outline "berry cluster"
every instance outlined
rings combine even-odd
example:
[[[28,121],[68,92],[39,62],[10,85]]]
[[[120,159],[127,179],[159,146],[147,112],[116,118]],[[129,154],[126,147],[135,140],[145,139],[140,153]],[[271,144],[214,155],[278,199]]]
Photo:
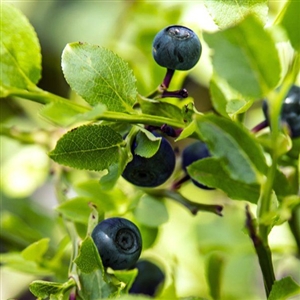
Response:
[[[92,233],[92,237],[100,255],[104,268],[111,268],[116,270],[137,268],[138,274],[129,291],[130,294],[142,294],[151,296],[155,295],[165,280],[165,276],[161,269],[155,264],[146,260],[138,260],[140,256],[142,248],[142,241],[140,232],[137,226],[130,221],[126,219],[116,217],[106,219],[98,224],[94,229]],[[184,98],[188,96],[186,89],[182,89],[178,91],[169,91],[167,90],[175,70],[188,70],[195,66],[201,55],[202,47],[198,37],[192,30],[183,26],[175,25],[161,30],[155,37],[153,43],[153,56],[156,62],[161,66],[167,68],[167,73],[162,83],[157,90],[152,96]],[[145,126],[145,130],[149,131],[155,136],[161,139],[159,147],[156,153],[150,157],[143,157],[134,152],[139,145],[139,141],[134,134],[130,142],[130,148],[132,155],[132,160],[128,162],[122,174],[124,179],[136,186],[144,188],[154,188],[163,184],[171,177],[174,172],[176,164],[176,155],[172,145],[167,138],[176,137],[180,134],[181,129],[174,129],[166,124],[160,127]],[[190,179],[187,170],[187,166],[197,160],[210,156],[209,152],[205,144],[201,142],[197,142],[185,148],[182,154],[182,169],[185,176],[173,185],[178,187],[184,182]],[[198,186],[204,189],[210,189],[196,181],[192,181]],[[128,134],[123,137],[127,139]]]

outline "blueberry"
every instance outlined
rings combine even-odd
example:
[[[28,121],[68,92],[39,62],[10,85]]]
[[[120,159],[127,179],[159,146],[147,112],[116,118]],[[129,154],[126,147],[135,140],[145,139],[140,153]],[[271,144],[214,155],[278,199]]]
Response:
[[[133,142],[131,150],[133,154],[133,159],[127,165],[122,175],[126,180],[133,184],[137,186],[146,187],[156,187],[164,183],[172,174],[174,170],[175,166],[175,154],[171,145],[164,137],[161,137],[161,141],[160,146],[158,150],[152,157],[148,158],[140,156],[134,153],[134,149],[136,148],[137,144],[136,140]]]
[[[206,144],[200,141],[198,141],[189,145],[183,150],[182,155],[182,168],[187,174],[187,167],[194,162],[201,159],[211,156],[207,147]],[[207,189],[208,190],[212,189],[192,179],[192,182],[197,186],[203,189]]]
[[[174,25],[165,28],[158,32],[154,39],[153,44],[152,53],[155,60],[159,65],[168,69],[175,70],[188,70],[195,66],[201,56],[202,48],[200,41],[197,35],[190,29],[186,27],[178,25]]]
[[[104,268],[110,267],[116,270],[128,269],[134,266],[138,260],[142,249],[142,240],[140,232],[136,225],[127,219],[115,217],[113,218],[106,219],[98,224],[94,229],[92,233],[92,237],[101,257]]]
[[[289,91],[282,105],[281,112],[281,121],[286,123],[289,127],[291,134],[291,138],[295,138],[300,136],[300,87],[295,85],[293,85]],[[266,119],[269,124],[269,119],[268,106],[266,101],[264,101],[263,104],[263,111]]]
[[[161,269],[155,264],[147,260],[140,259],[135,266],[138,270],[138,274],[129,290],[129,294],[141,294],[151,296],[155,296],[158,289],[163,283],[165,279],[165,276]]]

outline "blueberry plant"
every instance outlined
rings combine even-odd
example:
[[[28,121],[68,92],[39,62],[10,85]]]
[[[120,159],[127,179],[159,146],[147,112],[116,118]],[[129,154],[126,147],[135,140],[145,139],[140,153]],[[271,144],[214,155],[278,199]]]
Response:
[[[1,106],[4,110],[8,103],[19,103],[31,113],[32,119],[41,118],[46,122],[41,127],[28,126],[26,118],[13,109],[14,118],[2,119],[0,130],[3,142],[15,141],[21,148],[31,146],[26,157],[16,159],[18,168],[30,158],[33,172],[39,172],[31,194],[48,180],[55,189],[56,201],[55,213],[50,216],[27,199],[13,199],[5,189],[7,182],[33,183],[27,176],[9,177],[2,167],[1,248],[1,269],[8,269],[32,275],[28,288],[32,296],[41,299],[146,299],[150,296],[162,299],[239,299],[229,292],[244,279],[233,274],[244,267],[251,269],[252,283],[260,281],[261,289],[249,285],[253,295],[239,294],[240,299],[287,299],[300,294],[299,277],[293,268],[280,272],[278,263],[288,257],[299,267],[300,247],[300,62],[299,1],[287,1],[274,19],[267,20],[268,1],[217,1],[204,1],[208,12],[214,20],[217,30],[211,32],[190,26],[167,24],[151,36],[152,49],[147,60],[152,61],[166,74],[159,79],[158,87],[146,93],[138,91],[137,78],[142,80],[143,64],[138,78],[122,54],[105,47],[81,41],[67,43],[61,55],[62,73],[72,92],[69,100],[39,87],[41,75],[41,49],[36,33],[26,17],[12,5],[1,3],[1,71],[0,86]],[[205,50],[210,55],[212,72],[208,85],[212,109],[203,113],[197,109],[193,98],[183,83],[185,77],[202,63]],[[181,293],[177,284],[180,280],[180,263],[176,255],[183,245],[175,244],[177,231],[207,216],[211,222],[201,223],[205,230],[194,227],[196,233],[187,233],[183,244],[191,245],[191,253],[185,252],[186,263],[190,262],[189,272],[199,274],[197,282]],[[252,266],[228,267],[234,249],[229,246],[235,238],[225,234],[225,220],[235,204],[240,212],[229,217],[235,234],[242,232],[246,244],[255,256],[254,263],[259,271],[258,276]],[[285,228],[292,242],[289,252],[279,251],[269,243],[276,228]],[[167,237],[162,234],[167,229],[172,209],[181,211],[173,216],[176,220]],[[258,106],[263,120],[249,122],[254,108]],[[163,251],[159,245],[165,239],[169,240]],[[174,254],[163,256],[168,248],[172,248]],[[209,240],[213,223],[218,227]],[[37,171],[43,163],[46,174]],[[192,235],[196,243],[188,242]],[[8,151],[14,152],[15,143]],[[182,211],[188,215],[179,218]]]

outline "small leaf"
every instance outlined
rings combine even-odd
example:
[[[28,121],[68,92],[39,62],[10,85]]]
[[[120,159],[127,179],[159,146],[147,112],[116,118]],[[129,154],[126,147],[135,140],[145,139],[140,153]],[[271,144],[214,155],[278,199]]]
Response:
[[[30,245],[22,251],[22,254],[23,258],[27,260],[39,262],[48,249],[49,245],[49,238],[44,238]]]
[[[198,182],[207,186],[217,188],[221,190],[227,194],[230,199],[237,200],[245,200],[253,203],[257,203],[260,193],[260,186],[257,184],[250,184],[237,180],[232,179],[230,175],[226,169],[222,165],[221,161],[215,158],[211,157],[209,158],[201,159],[191,164],[187,169],[189,174],[192,178]]]
[[[86,237],[86,239],[81,243],[79,254],[75,260],[75,262],[77,265],[80,271],[87,274],[99,269],[104,273],[104,269],[96,247],[91,237]]]
[[[36,297],[43,298],[47,298],[51,296],[62,296],[69,290],[76,285],[75,281],[71,278],[68,282],[63,283],[51,282],[39,280],[34,281],[30,284],[29,288],[32,294],[33,293]]]
[[[26,89],[35,86],[41,76],[41,58],[39,41],[33,28],[24,15],[18,10],[14,6],[3,3],[1,6],[1,17],[0,21],[1,47],[1,75],[0,80],[1,92],[0,96],[7,96],[9,93],[9,88],[17,88]]]
[[[152,197],[148,195],[144,195],[140,200],[137,206],[134,211],[134,215],[138,222],[145,226],[152,227],[157,227],[168,221],[169,215],[168,217],[168,212],[163,202]]]
[[[295,50],[299,52],[300,50],[300,31],[299,22],[300,2],[298,1],[290,0],[288,1],[287,1],[283,10],[282,9],[283,13],[280,24],[283,26],[286,31],[292,45]]]
[[[204,142],[206,142],[213,156],[220,159],[224,169],[228,171],[232,179],[249,184],[257,184],[260,180],[260,173],[265,174],[267,166],[263,152],[259,144],[255,140],[253,136],[245,129],[241,127],[237,124],[225,118],[209,114],[205,116],[199,116],[197,119],[198,132]]]
[[[75,222],[81,223],[86,225],[88,222],[91,211],[90,205],[88,204],[93,202],[93,199],[91,198],[78,197],[67,201],[66,201],[59,205],[56,209],[59,213],[63,214],[66,218],[71,220]]]
[[[134,150],[134,153],[137,155],[148,158],[153,156],[158,150],[160,146],[161,140],[161,138],[158,138],[148,131],[139,131],[136,136],[136,140],[137,146]]]
[[[84,299],[88,299],[92,300],[101,299],[105,297],[114,296],[119,295],[119,287],[114,285],[110,282],[109,277],[105,272],[97,249],[91,237],[87,236],[82,243],[79,251],[79,255],[76,257],[75,262],[78,267],[79,271],[79,277],[81,285],[81,289],[79,292],[80,296]]]
[[[61,164],[80,169],[83,169],[99,171],[106,169],[112,164],[117,162],[119,158],[119,148],[123,141],[121,135],[108,126],[90,125],[91,126],[86,125],[74,129],[65,134],[58,142],[54,150],[49,153],[49,156],[55,161]]]
[[[71,43],[66,46],[62,55],[62,66],[65,77],[71,88],[90,104],[94,106],[99,103],[105,104],[108,110],[121,112],[132,111],[132,107],[136,100],[137,95],[136,80],[131,70],[126,63],[121,58],[111,51],[98,46],[81,43]]]
[[[213,51],[212,58],[213,66],[216,73],[228,83],[231,87],[239,92],[244,96],[254,99],[258,99],[265,95],[276,87],[280,78],[281,68],[277,50],[274,42],[271,36],[264,28],[260,21],[251,14],[240,23],[233,27],[223,31],[209,34],[204,32],[205,40]]]
[[[270,294],[268,298],[268,300],[286,300],[293,296],[297,296],[296,295],[300,296],[300,286],[290,277],[284,277],[274,283]]]
[[[216,75],[218,74],[213,74],[210,84],[210,91],[214,108],[223,116],[228,117],[228,115],[233,116],[237,114],[243,113],[249,109],[252,104],[252,101],[248,100],[242,95],[231,87],[226,81],[221,78]]]
[[[249,14],[252,13],[254,14],[265,23],[266,23],[268,15],[268,0],[258,0],[254,1],[250,0],[244,1],[246,0],[219,0],[217,1],[205,0],[204,3],[215,22],[221,29],[227,27],[232,26],[243,19]]]

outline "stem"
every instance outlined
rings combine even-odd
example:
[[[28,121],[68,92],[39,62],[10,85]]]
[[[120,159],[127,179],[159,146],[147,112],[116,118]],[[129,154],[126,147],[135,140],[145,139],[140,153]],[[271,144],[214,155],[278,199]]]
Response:
[[[161,87],[164,89],[167,89],[169,86],[175,72],[175,70],[169,69],[168,68],[164,79],[162,85],[161,83]]]
[[[200,211],[210,212],[215,214],[219,216],[223,216],[222,215],[223,206],[221,205],[205,204],[193,202],[183,196],[179,193],[175,191],[165,190],[157,190],[152,193],[158,194],[159,196],[168,198],[177,202],[181,204],[187,208],[193,215],[195,215]]]
[[[79,113],[83,113],[87,112],[91,109],[89,108],[70,101],[70,100],[51,93],[38,88],[30,90],[29,91],[20,89],[12,89],[10,90],[10,94],[11,96],[20,97],[29,100],[34,101],[34,102],[46,105],[52,103],[64,103],[64,104],[72,106],[73,109],[78,111]]]
[[[0,127],[0,135],[6,136],[25,144],[38,144],[44,146],[49,147],[49,136],[47,132],[42,130],[40,130],[33,132],[23,132],[14,127],[9,128],[1,126]]]
[[[167,124],[170,126],[178,128],[185,127],[185,123],[172,119],[164,117],[152,115],[144,114],[130,114],[118,112],[106,111],[99,115],[97,119],[99,120],[103,120],[115,122],[125,122],[133,124],[140,124],[138,123],[156,126],[161,126],[165,124]]]
[[[255,127],[252,128],[251,132],[256,133],[267,127],[269,124],[267,120],[265,120],[263,121],[255,126]]]
[[[249,235],[253,243],[259,262],[261,270],[263,275],[266,294],[267,296],[268,297],[272,289],[272,287],[276,279],[275,278],[274,270],[273,268],[271,252],[269,246],[265,244],[257,234],[256,230],[255,229],[254,221],[251,215],[248,204],[246,207],[246,228],[248,229]]]

